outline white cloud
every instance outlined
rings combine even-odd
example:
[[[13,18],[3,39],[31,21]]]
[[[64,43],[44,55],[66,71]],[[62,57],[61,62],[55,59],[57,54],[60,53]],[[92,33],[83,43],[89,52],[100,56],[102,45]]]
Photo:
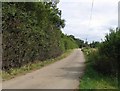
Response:
[[[109,32],[109,28],[117,27],[118,19],[118,0],[94,0],[94,5],[93,10],[91,23],[90,20],[90,15],[92,0],[60,0],[60,4],[59,2],[58,6],[62,11],[62,19],[63,17],[66,21],[66,26],[62,31],[67,34],[71,34],[78,38],[84,39],[85,40],[87,38],[89,42],[95,40],[99,41],[104,38],[105,34]],[[89,23],[90,21],[90,25]]]

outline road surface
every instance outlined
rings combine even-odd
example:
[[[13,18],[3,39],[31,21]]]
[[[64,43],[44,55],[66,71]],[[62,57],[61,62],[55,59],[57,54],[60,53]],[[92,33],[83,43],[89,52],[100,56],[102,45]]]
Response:
[[[61,60],[49,65],[42,68],[33,72],[27,74],[22,76],[17,77],[7,81],[3,82],[3,84],[2,88],[5,89],[74,89],[78,88],[79,82],[79,80],[82,75],[84,71],[85,66],[84,64],[84,60],[85,62],[84,57],[82,51],[79,49],[75,49],[69,56]]]

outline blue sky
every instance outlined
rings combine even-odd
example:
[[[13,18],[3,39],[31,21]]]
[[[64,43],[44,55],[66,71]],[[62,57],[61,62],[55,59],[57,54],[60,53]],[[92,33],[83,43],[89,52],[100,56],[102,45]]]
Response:
[[[90,20],[91,8],[92,4],[92,0],[60,0],[59,5],[58,3],[58,7],[61,11],[62,9],[62,18],[66,20],[65,21],[66,25],[64,29],[62,29],[63,33],[70,35],[71,34],[78,38],[85,40],[87,39],[89,42],[94,41],[101,41],[101,39],[104,40],[104,36],[107,34],[105,33],[109,33],[109,29],[112,28],[116,28],[118,25],[118,1],[120,0],[94,0],[93,10],[91,23]],[[90,25],[89,23],[90,21]]]

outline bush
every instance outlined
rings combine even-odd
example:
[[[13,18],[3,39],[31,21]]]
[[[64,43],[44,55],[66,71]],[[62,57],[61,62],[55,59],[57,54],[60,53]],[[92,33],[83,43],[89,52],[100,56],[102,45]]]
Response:
[[[105,74],[110,74],[117,75],[118,73],[118,66],[120,59],[120,29],[115,29],[117,30],[111,30],[110,33],[105,36],[105,41],[101,43],[98,49],[98,57],[94,64],[94,67],[96,70]]]
[[[111,68],[111,65],[108,58],[101,56],[99,54],[96,56],[96,59],[95,58],[93,60],[95,59],[94,63],[92,65],[94,69],[97,70],[99,72],[104,74],[107,74],[110,75],[113,72],[111,70],[112,68]],[[94,57],[95,57],[95,56]]]

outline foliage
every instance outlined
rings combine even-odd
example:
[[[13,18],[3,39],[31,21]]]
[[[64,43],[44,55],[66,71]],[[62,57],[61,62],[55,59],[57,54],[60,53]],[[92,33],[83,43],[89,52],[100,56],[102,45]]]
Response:
[[[107,66],[108,64],[105,65],[104,59],[103,61],[101,60],[100,62],[102,63],[98,63],[100,64],[95,67],[93,67],[97,60],[101,58],[99,58],[100,56],[98,52],[98,49],[88,48],[83,48],[82,51],[84,52],[86,60],[86,69],[84,74],[81,80],[80,81],[80,89],[112,89],[110,90],[115,89],[117,90],[118,88],[118,81],[117,77],[116,77],[112,75],[103,75],[106,74],[106,69],[105,72],[103,69],[102,72],[101,72],[95,69],[99,68],[99,65],[102,67],[103,67],[104,70],[105,67],[109,67]],[[104,72],[104,74],[102,73]]]
[[[100,47],[99,46],[100,43],[96,41],[94,41],[88,45],[92,48]]]
[[[79,48],[81,48],[85,45],[83,40],[76,38],[72,35],[69,35],[69,37],[70,37],[75,40],[75,41],[77,44]]]
[[[64,50],[75,49],[73,48],[78,48],[78,45],[77,45],[75,40],[69,36],[65,35],[62,35],[62,40],[61,40],[63,44],[64,48]]]
[[[115,29],[117,30],[111,30],[110,33],[105,36],[105,41],[101,43],[98,49],[99,51],[99,56],[98,60],[96,60],[95,66],[98,71],[103,72],[103,71],[109,74],[112,74],[117,75],[118,71],[118,66],[120,58],[120,41],[119,43],[120,39],[120,29]]]
[[[111,76],[106,76],[98,72],[94,69],[93,70],[92,66],[89,65],[91,64],[87,64],[86,70],[85,73],[80,81],[80,87],[79,85],[80,89],[86,89],[86,91],[90,89],[103,89],[101,90],[105,89],[109,89],[113,90],[116,89],[117,91],[118,87],[118,81],[115,77]]]
[[[88,66],[88,68],[86,68],[86,72],[83,78],[82,79],[80,87],[83,88],[94,88],[92,89],[98,88],[102,88],[103,90],[104,86],[106,88],[112,89],[112,88],[116,89],[120,88],[118,81],[119,83],[119,71],[118,71],[120,56],[120,29],[116,28],[115,30],[111,29],[109,35],[108,33],[105,37],[105,42],[104,40],[101,44],[100,42],[98,49],[95,50],[97,51],[93,51],[93,50],[88,48],[82,49],[85,54],[86,58],[87,58],[87,62],[86,62]],[[88,80],[90,84],[87,84]],[[102,81],[99,80],[102,78]],[[94,75],[94,79],[93,77]]]
[[[12,68],[19,68],[27,64],[36,62],[36,60],[42,61],[47,59],[54,58],[62,54],[64,51],[73,48],[71,49],[78,47],[75,41],[71,38],[61,32],[61,28],[64,28],[65,26],[65,20],[61,19],[61,12],[57,7],[57,3],[53,2],[18,2],[6,2],[2,3],[2,19],[3,39],[3,63],[2,68],[3,70],[8,71]]]
[[[105,42],[104,40],[101,44],[100,42],[98,48],[97,46],[97,51],[91,51],[90,53],[89,51],[90,49],[89,48],[85,51],[89,52],[89,54],[88,52],[89,56],[88,54],[89,58],[87,58],[91,61],[94,68],[96,70],[101,73],[108,75],[111,75],[109,74],[116,76],[118,75],[118,66],[120,58],[120,41],[119,43],[120,39],[120,29],[117,28],[116,30],[111,29],[109,35],[108,33],[105,37]]]

